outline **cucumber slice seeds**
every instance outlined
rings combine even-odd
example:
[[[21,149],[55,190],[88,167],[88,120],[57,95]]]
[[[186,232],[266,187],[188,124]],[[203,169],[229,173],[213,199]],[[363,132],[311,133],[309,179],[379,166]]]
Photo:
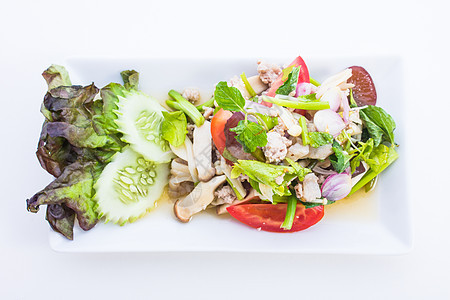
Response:
[[[123,134],[121,139],[132,147],[136,152],[140,153],[147,159],[156,162],[169,162],[173,157],[173,153],[171,152],[167,142],[161,138],[161,132],[160,128],[163,120],[162,111],[166,110],[154,99],[141,92],[134,91],[130,92],[124,91],[125,97],[118,96],[119,100],[117,104],[118,108],[115,112],[117,116],[115,122],[118,126],[118,131]]]
[[[169,170],[169,164],[157,164],[144,158],[142,155],[136,152],[130,147],[126,147],[121,153],[117,153],[109,164],[105,168],[94,186],[96,193],[94,197],[97,202],[97,210],[100,218],[104,218],[106,222],[111,222],[123,225],[129,222],[133,222],[142,217],[153,208],[163,192],[165,186],[168,182]]]

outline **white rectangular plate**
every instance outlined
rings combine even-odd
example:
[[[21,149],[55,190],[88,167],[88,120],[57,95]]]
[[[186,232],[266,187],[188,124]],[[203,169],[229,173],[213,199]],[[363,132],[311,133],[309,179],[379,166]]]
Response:
[[[359,192],[356,197],[342,200],[326,208],[325,215],[322,221],[305,231],[281,234],[258,231],[242,224],[228,216],[216,216],[213,210],[197,214],[188,224],[178,222],[172,212],[172,206],[168,203],[160,203],[158,207],[146,217],[134,223],[122,227],[112,224],[99,224],[92,230],[85,232],[76,227],[74,234],[74,241],[67,240],[60,235],[51,231],[49,237],[51,247],[55,250],[63,252],[147,252],[190,251],[310,253],[394,254],[408,253],[412,246],[409,203],[406,175],[404,128],[404,104],[401,91],[402,85],[402,65],[400,59],[393,57],[317,58],[303,57],[306,61],[312,77],[320,81],[352,65],[363,65],[373,77],[378,93],[378,104],[391,114],[397,123],[396,140],[401,146],[399,148],[400,158],[380,176],[376,190],[368,195]],[[215,83],[228,79],[245,71],[248,77],[256,73],[256,59],[178,60],[133,59],[127,60],[101,59],[70,59],[66,65],[74,83],[84,85],[93,82],[100,88],[112,81],[121,82],[119,72],[128,69],[134,69],[140,72],[140,88],[148,94],[163,100],[167,98],[167,92],[171,89],[181,90],[186,87],[196,87],[205,92],[203,96],[211,96]],[[289,63],[289,59],[272,60],[282,64]]]

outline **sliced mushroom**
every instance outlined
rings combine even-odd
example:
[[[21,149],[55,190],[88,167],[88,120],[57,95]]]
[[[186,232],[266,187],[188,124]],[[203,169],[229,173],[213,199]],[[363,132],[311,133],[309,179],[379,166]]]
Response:
[[[186,161],[188,161],[188,155],[186,149],[185,143],[180,146],[176,147],[170,144],[169,144],[172,151],[175,155],[182,159]]]
[[[198,173],[198,177],[200,181],[206,182],[210,180],[215,174],[215,169],[212,165],[212,147],[211,126],[211,122],[205,121],[203,125],[194,129],[193,138],[193,150],[195,162]]]
[[[189,171],[189,168],[186,161],[185,161],[180,158],[177,158],[172,161],[171,166],[171,171],[170,169],[171,176],[169,180],[169,196],[172,198],[177,198],[185,195],[191,192],[194,186],[192,177]]]
[[[213,177],[209,182],[199,182],[192,192],[184,198],[180,199],[175,203],[174,208],[174,212],[178,219],[182,222],[188,222],[194,214],[199,212],[205,209],[214,199],[214,193],[215,189],[226,181],[226,176],[224,175]]]

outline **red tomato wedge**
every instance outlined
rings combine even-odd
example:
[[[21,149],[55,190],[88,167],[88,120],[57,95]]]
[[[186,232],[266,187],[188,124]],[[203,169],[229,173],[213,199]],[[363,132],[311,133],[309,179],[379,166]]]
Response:
[[[211,121],[211,133],[213,141],[216,147],[222,155],[226,145],[226,140],[224,131],[227,120],[232,116],[232,112],[221,109],[216,113]]]
[[[296,212],[293,225],[290,230],[285,230],[280,227],[285,218],[287,208],[287,204],[243,204],[241,205],[234,205],[227,208],[227,211],[236,219],[241,222],[254,228],[260,228],[264,231],[275,232],[294,232],[306,229],[320,221],[324,215],[324,210],[323,206],[318,206],[310,208],[306,208],[301,204],[297,204]]]
[[[309,72],[305,63],[303,59],[299,56],[287,67],[293,66],[296,67],[300,67],[300,71],[298,81],[298,83],[306,82],[309,83],[310,81]],[[282,79],[283,75],[282,73],[272,84],[267,94],[268,96],[273,97],[274,97],[277,90],[283,83]]]

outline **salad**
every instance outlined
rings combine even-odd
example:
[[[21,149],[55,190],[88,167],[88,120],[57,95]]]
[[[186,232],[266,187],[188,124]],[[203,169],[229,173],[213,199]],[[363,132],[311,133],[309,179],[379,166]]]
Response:
[[[42,73],[49,87],[40,110],[45,118],[36,153],[42,167],[55,177],[54,181],[26,201],[29,212],[38,212],[40,205],[47,205],[46,218],[53,230],[72,240],[75,221],[84,230],[90,230],[100,221],[124,225],[139,219],[155,208],[159,198],[170,197],[175,217],[182,222],[189,222],[194,215],[213,207],[218,214],[228,214],[236,220],[259,230],[275,232],[297,232],[318,223],[324,216],[324,207],[343,199],[363,188],[367,191],[375,187],[378,175],[398,158],[394,138],[395,120],[377,104],[377,93],[371,77],[363,67],[351,66],[320,83],[310,77],[307,65],[300,56],[290,64],[282,68],[275,64],[258,61],[256,75],[249,77],[244,73],[216,84],[211,98],[203,99],[197,89],[187,88],[182,91],[169,90],[168,99],[162,103],[139,90],[139,73],[131,70],[121,72],[123,84],[111,83],[100,89],[93,84],[84,87],[72,84],[66,69],[53,65]]]

